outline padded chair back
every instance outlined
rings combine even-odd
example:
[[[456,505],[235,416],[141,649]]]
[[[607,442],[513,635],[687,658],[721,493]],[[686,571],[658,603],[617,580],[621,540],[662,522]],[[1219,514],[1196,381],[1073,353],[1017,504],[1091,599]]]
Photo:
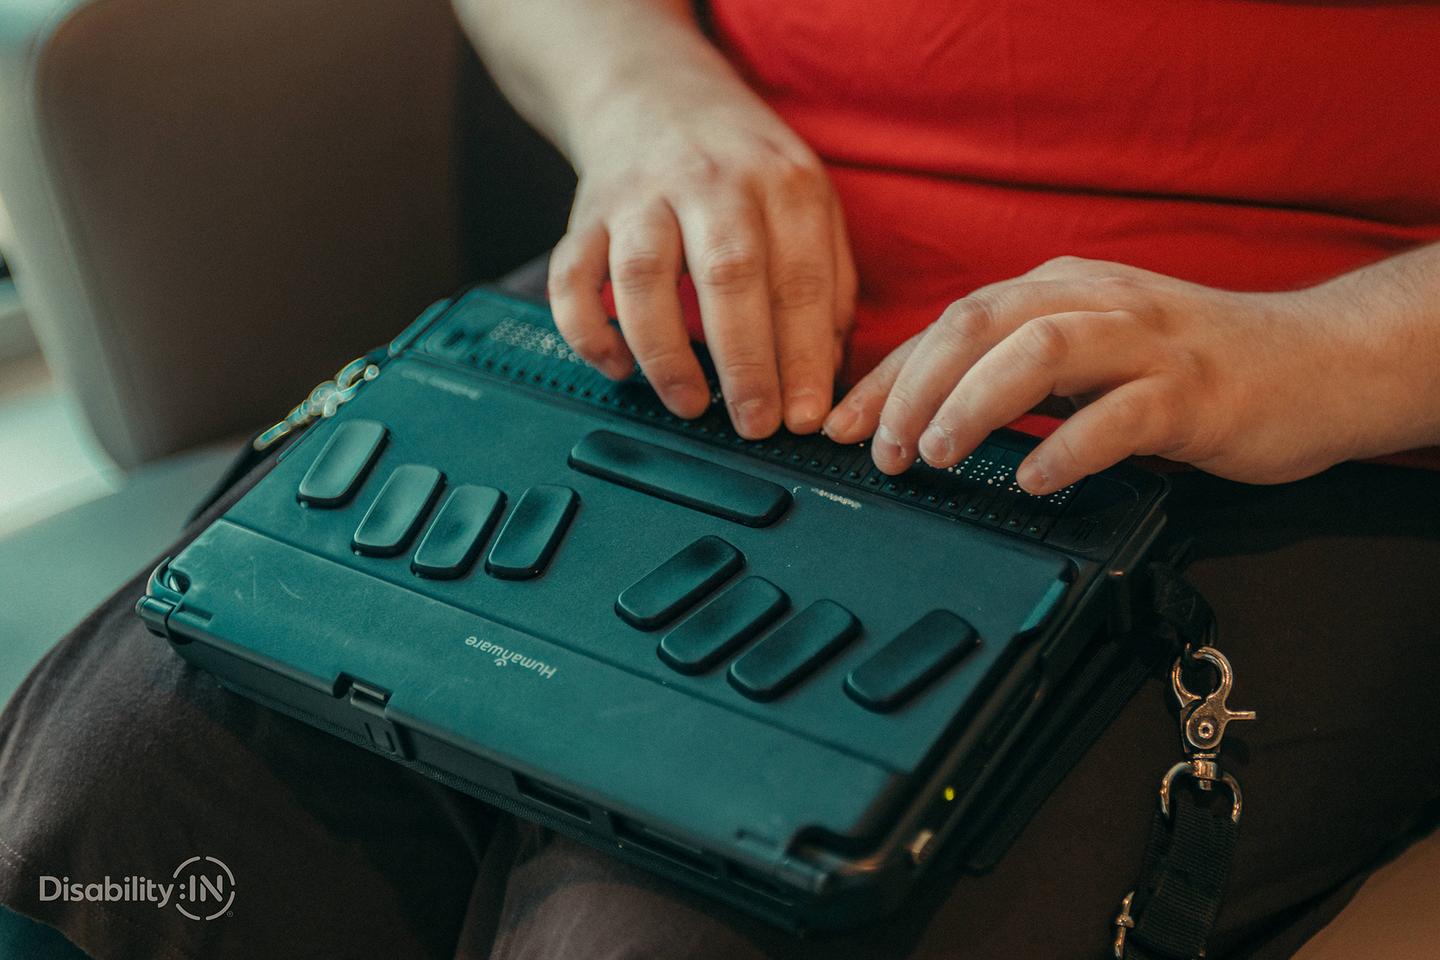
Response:
[[[8,0],[0,9],[0,191],[14,223],[16,276],[49,360],[75,392],[102,446],[124,468],[277,418],[346,360],[389,337],[429,302],[468,280],[493,276],[540,252],[560,234],[573,182],[567,167],[501,100],[466,46],[445,0]]]

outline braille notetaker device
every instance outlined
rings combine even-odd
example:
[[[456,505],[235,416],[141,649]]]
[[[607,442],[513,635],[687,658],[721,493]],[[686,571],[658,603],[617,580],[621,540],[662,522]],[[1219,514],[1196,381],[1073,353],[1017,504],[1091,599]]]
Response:
[[[1162,479],[1122,465],[1043,499],[1023,494],[1012,473],[1034,440],[1002,431],[949,471],[918,465],[895,479],[876,471],[864,445],[840,446],[818,436],[746,441],[734,435],[721,403],[693,422],[668,415],[641,377],[616,385],[587,367],[557,335],[546,307],[479,287],[435,306],[363,365],[258,484],[153,575],[137,610],[180,654],[239,692],[527,817],[790,927],[839,927],[891,910],[926,872],[992,859],[1033,768],[1052,759],[1060,739],[1132,612],[1130,583],[1161,527]]]

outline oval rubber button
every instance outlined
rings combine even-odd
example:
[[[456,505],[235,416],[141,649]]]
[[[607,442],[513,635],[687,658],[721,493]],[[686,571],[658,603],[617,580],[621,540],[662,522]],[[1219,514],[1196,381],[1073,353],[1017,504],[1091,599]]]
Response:
[[[297,492],[297,500],[313,506],[331,508],[341,506],[352,497],[379,453],[387,437],[387,430],[382,424],[369,420],[357,419],[340,422],[301,480]]]
[[[704,536],[690,544],[622,592],[616,602],[616,612],[629,623],[641,629],[655,629],[669,622],[714,590],[744,565],[744,555],[731,544],[716,536]]]

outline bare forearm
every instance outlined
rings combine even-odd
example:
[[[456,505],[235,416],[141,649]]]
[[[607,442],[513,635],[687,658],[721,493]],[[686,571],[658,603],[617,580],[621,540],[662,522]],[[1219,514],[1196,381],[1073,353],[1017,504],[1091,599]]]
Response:
[[[1341,276],[1310,290],[1317,308],[1334,311],[1352,333],[1347,357],[1341,357],[1335,372],[1336,388],[1352,394],[1360,421],[1371,426],[1358,441],[1357,456],[1378,455],[1440,444],[1440,244],[1432,244],[1376,263]]]
[[[453,0],[462,24],[502,90],[520,112],[578,165],[591,141],[604,135],[605,124],[594,122],[612,102],[652,89],[674,89],[679,86],[720,84],[742,92],[743,84],[701,32],[689,0]]]
[[[703,34],[689,0],[452,0],[479,51],[509,99],[565,153],[580,175],[568,229],[550,257],[548,289],[557,327],[578,354],[612,379],[625,378],[638,364],[672,413],[688,419],[702,414],[712,394],[691,346],[677,285],[683,271],[693,279],[710,353],[735,430],[746,439],[769,436],[782,422],[795,433],[814,432],[829,409],[840,348],[853,317],[856,278],[838,201],[819,158],[745,82]],[[600,291],[610,282],[619,329],[612,324]]]

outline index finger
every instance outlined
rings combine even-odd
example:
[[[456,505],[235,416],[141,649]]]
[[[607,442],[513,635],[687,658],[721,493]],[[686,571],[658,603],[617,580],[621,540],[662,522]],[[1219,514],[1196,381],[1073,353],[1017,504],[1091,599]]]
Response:
[[[703,326],[732,423],[739,435],[752,440],[771,435],[780,426],[780,395],[768,285],[763,219],[755,204],[729,201],[725,206],[692,202],[675,208],[684,240],[685,259],[697,292]]]
[[[1077,311],[1111,309],[1102,305],[1103,297],[1090,280],[1040,280],[994,286],[956,302],[931,326],[894,379],[879,417],[872,446],[875,463],[884,472],[895,474],[907,468],[916,459],[919,437],[952,389],[980,358],[1017,328],[1035,317]]]
[[[830,247],[835,238],[828,197],[787,190],[783,185],[775,187],[765,217],[768,226],[770,299],[775,332],[786,427],[796,435],[817,431],[833,400],[836,320],[836,258]]]

